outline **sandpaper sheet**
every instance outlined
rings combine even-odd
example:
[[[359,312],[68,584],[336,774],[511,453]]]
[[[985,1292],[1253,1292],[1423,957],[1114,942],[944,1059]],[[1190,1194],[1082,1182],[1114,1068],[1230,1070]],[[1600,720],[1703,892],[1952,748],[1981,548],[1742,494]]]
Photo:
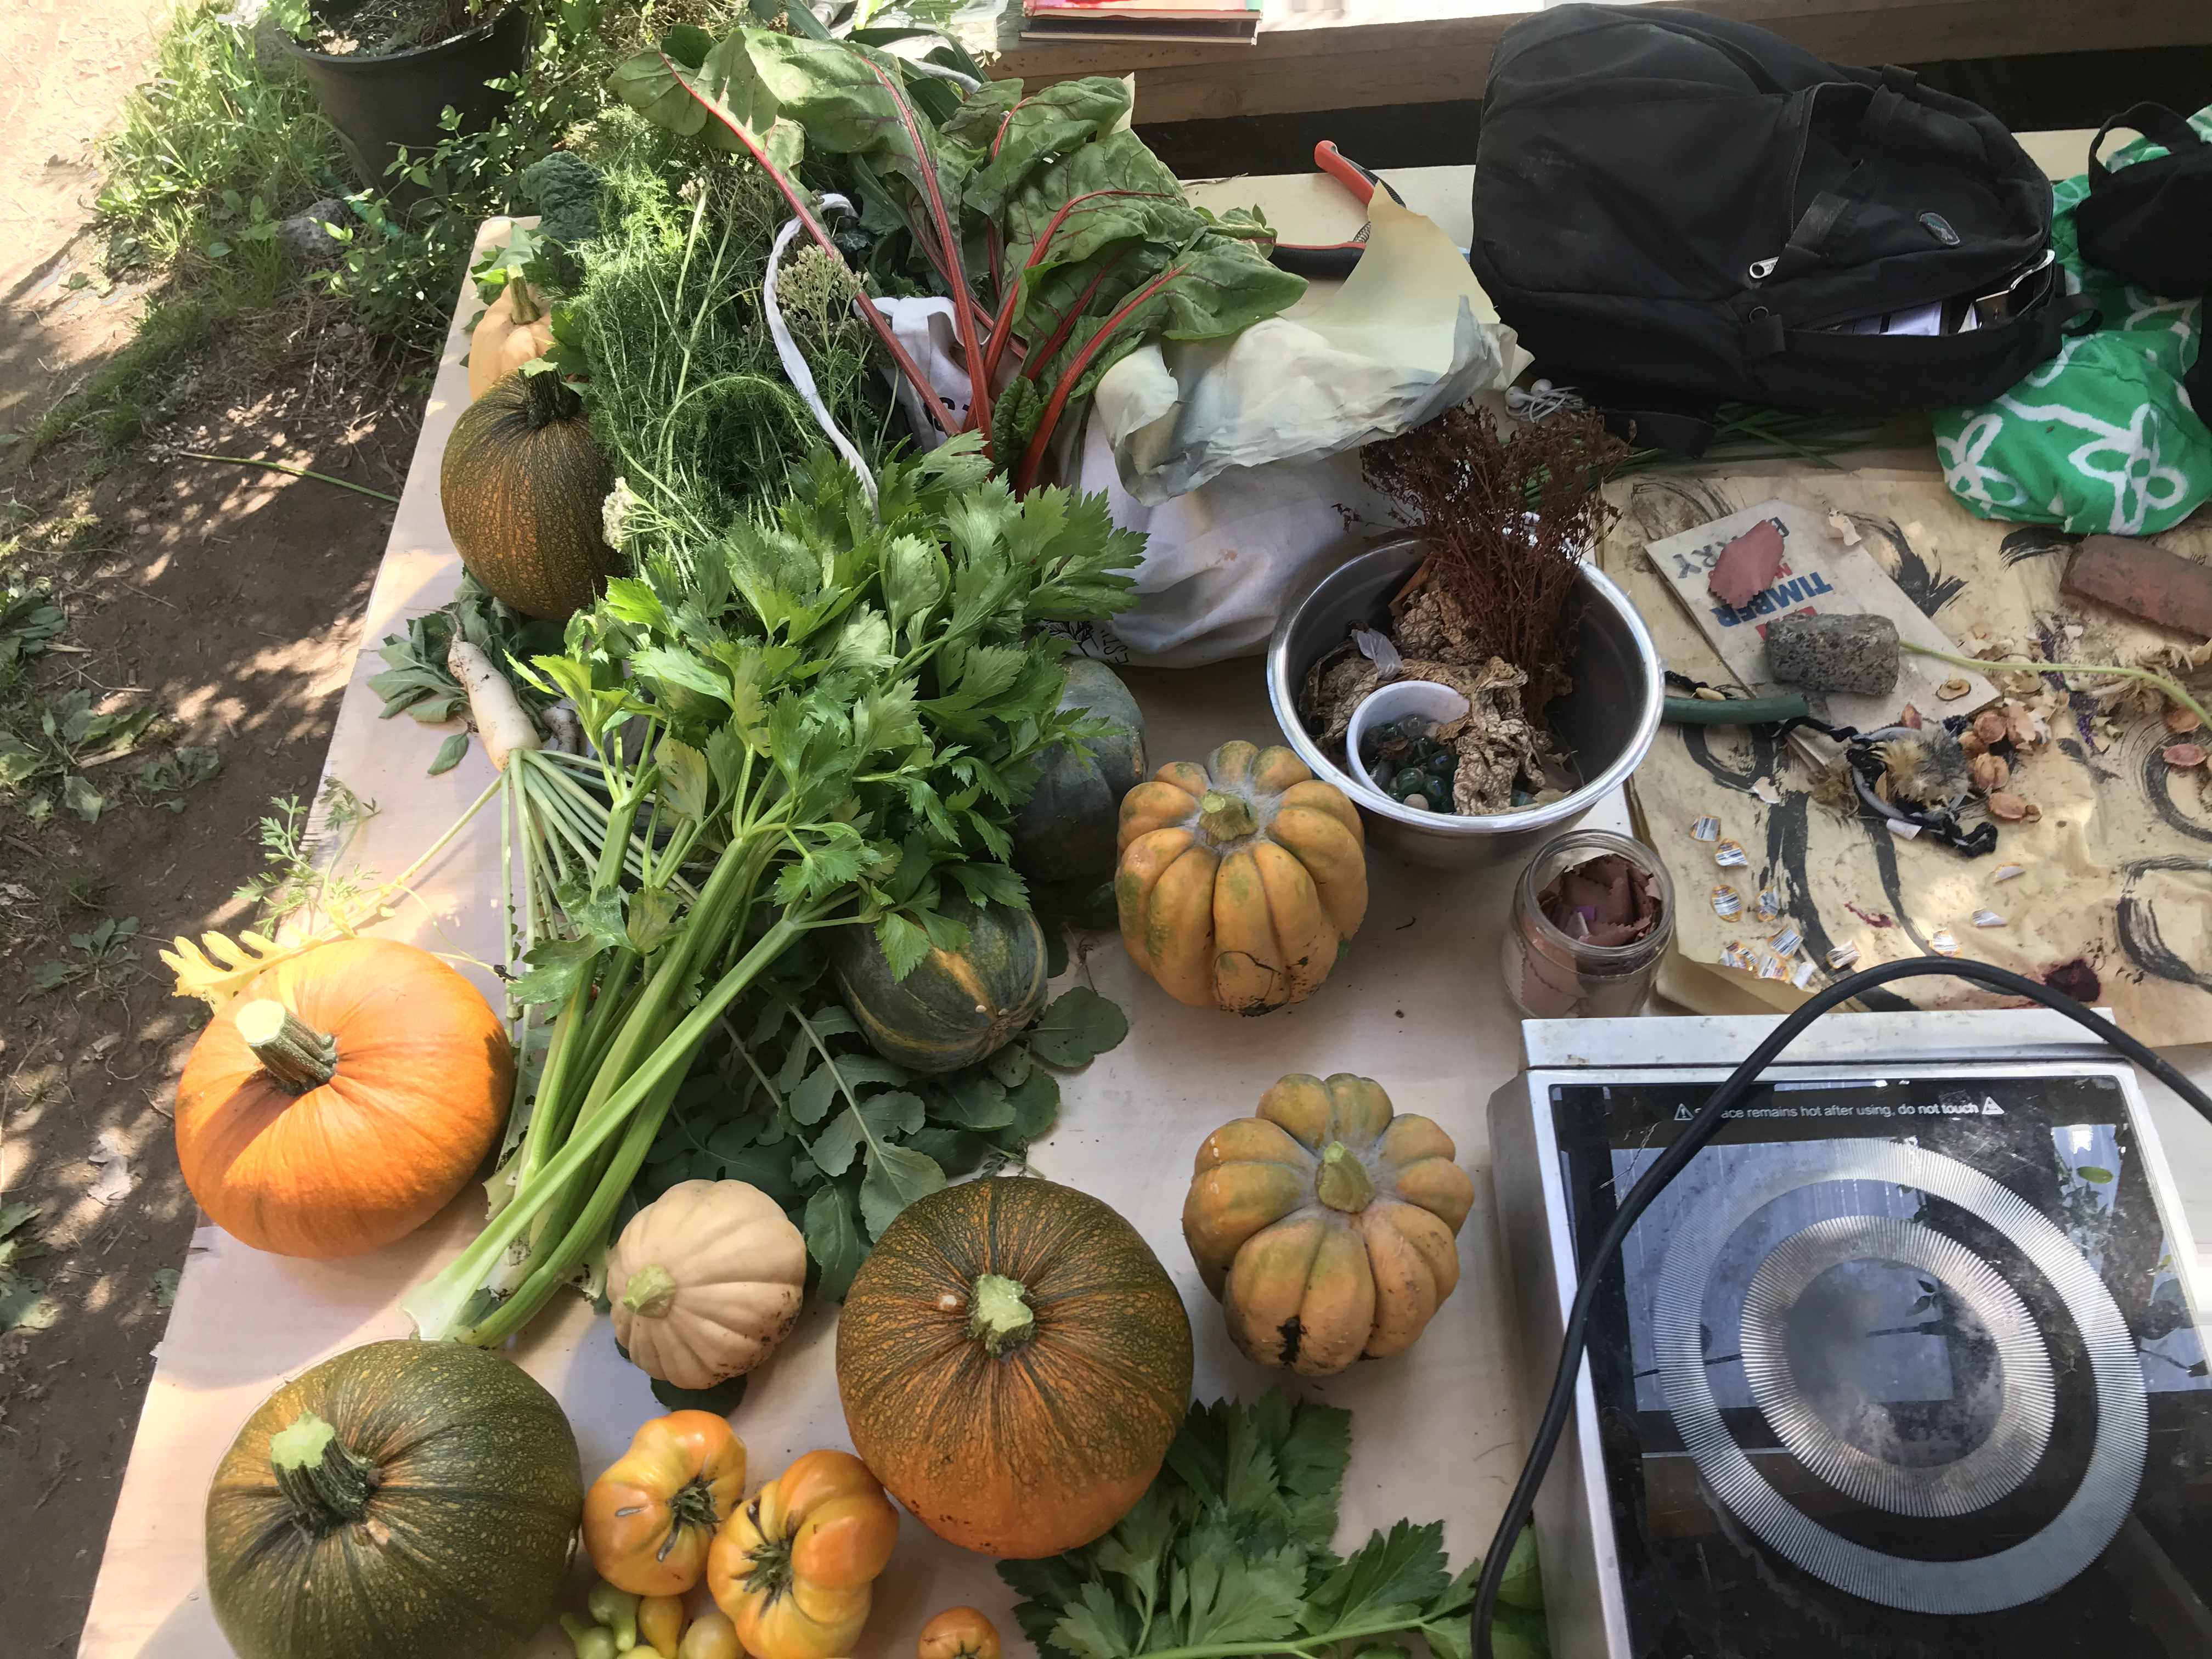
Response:
[[[2110,1003],[2127,1029],[2153,1044],[2203,1041],[2212,1030],[2212,805],[2205,769],[2175,770],[2160,757],[2169,732],[2154,713],[2096,692],[2111,683],[1990,672],[2002,701],[2049,737],[2023,750],[2008,787],[2041,811],[2039,822],[2002,824],[1996,853],[1971,860],[1946,847],[1901,840],[1876,819],[1838,814],[1812,799],[1813,768],[1788,744],[1740,729],[1665,727],[1630,787],[1641,833],[1665,858],[1679,897],[1675,947],[1660,979],[1662,992],[1703,1012],[1790,1006],[1838,975],[1827,958],[1839,946],[1856,950],[1856,966],[1950,951],[2056,981],[2085,1000]],[[1674,596],[1646,546],[1778,497],[1818,516],[1840,513],[1920,612],[1969,655],[1987,646],[2071,661],[2136,664],[2163,646],[2198,664],[2185,678],[2202,701],[2212,685],[2212,653],[2200,639],[2148,624],[2059,588],[2074,538],[2051,530],[1984,522],[1957,507],[1937,478],[1899,472],[1815,473],[1773,476],[1645,475],[1612,487],[1623,511],[1601,561],[1632,595],[1669,666],[1717,684],[1730,682],[1729,667]],[[1879,1006],[1972,1007],[1996,1000],[1962,982],[1933,978],[1884,988]],[[2212,559],[2212,530],[2194,527],[2160,537],[2161,544],[2197,559]],[[1718,864],[1731,842],[1743,849],[1741,864]]]

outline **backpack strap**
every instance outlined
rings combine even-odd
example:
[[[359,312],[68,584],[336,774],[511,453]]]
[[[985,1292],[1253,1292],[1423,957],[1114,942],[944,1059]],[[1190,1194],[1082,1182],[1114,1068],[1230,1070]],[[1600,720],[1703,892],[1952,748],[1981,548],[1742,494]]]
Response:
[[[1787,243],[1769,275],[1769,280],[1784,280],[1809,270],[1821,263],[1824,246],[1855,205],[1850,200],[1830,191],[1818,192],[1794,227]]]
[[[2108,119],[2098,131],[2089,148],[2087,165],[2092,192],[2112,176],[2099,154],[2107,136],[2116,129],[2134,131],[2163,147],[2171,154],[2180,155],[2205,142],[2190,122],[2165,106],[2145,100]]]

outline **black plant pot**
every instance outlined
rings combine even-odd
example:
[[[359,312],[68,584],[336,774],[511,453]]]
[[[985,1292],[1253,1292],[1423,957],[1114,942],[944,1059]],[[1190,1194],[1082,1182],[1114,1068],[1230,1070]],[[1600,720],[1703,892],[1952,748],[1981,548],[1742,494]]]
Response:
[[[459,112],[462,133],[488,129],[512,96],[492,89],[485,82],[515,74],[528,59],[535,22],[530,7],[514,3],[484,23],[429,46],[377,57],[330,56],[288,42],[289,51],[337,134],[354,173],[366,187],[380,191],[403,211],[429,194],[421,186],[386,173],[402,145],[415,156],[428,154],[445,134],[438,123],[448,105]]]

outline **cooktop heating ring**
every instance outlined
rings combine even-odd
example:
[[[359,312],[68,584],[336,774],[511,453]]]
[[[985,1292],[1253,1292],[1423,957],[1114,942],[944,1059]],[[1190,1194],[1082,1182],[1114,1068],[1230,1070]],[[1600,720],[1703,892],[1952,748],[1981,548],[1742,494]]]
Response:
[[[1753,1532],[1800,1568],[1855,1595],[1910,1611],[1954,1615],[1994,1611],[2035,1600],[2069,1582],[2103,1553],[2130,1510],[2140,1486],[2148,1441],[2148,1415],[2137,1347],[2109,1291],[2066,1236],[2019,1195],[1969,1164],[1917,1146],[1891,1141],[1848,1140],[1808,1143],[1794,1166],[1729,1186],[1712,1205],[1685,1218],[1666,1253],[1654,1292],[1653,1327],[1662,1385],[1676,1427],[1708,1485]],[[1929,1562],[1875,1550],[1838,1535],[1784,1499],[1737,1444],[1723,1420],[1706,1370],[1702,1316],[1705,1287],[1725,1244],[1746,1218],[1784,1194],[1809,1185],[1854,1179],[1891,1183],[1926,1192],[1964,1208],[2006,1236],[2053,1285],[2081,1334],[2094,1382],[2098,1408],[2093,1449],[2078,1486],[2058,1515],[2028,1539],[1985,1557]]]
[[[1891,1216],[1841,1216],[1814,1222],[1779,1243],[1759,1266],[1747,1293],[1741,1328],[1741,1362],[1753,1397],[1778,1438],[1811,1473],[1848,1497],[1893,1513],[1924,1517],[1954,1517],[1984,1507],[2016,1490],[2031,1474],[2048,1444],[2056,1414],[2056,1389],[2047,1347],[2025,1303],[2000,1274],[1964,1244],[1921,1223]],[[2004,1407],[1981,1443],[1953,1461],[1913,1467],[1875,1455],[1843,1437],[1808,1401],[1794,1375],[1786,1336],[1787,1317],[1812,1282],[1842,1263],[1870,1259],[1897,1262],[1935,1277],[1972,1311],[1987,1332],[2001,1361]]]

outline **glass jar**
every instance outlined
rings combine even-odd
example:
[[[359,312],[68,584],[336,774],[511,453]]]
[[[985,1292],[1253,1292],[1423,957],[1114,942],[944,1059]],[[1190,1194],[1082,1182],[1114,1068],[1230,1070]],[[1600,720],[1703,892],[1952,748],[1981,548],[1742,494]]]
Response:
[[[1525,868],[1515,890],[1510,923],[1502,940],[1501,962],[1508,993],[1524,1015],[1533,1018],[1617,1017],[1638,1014],[1648,999],[1658,963],[1671,938],[1674,919],[1674,896],[1665,868],[1654,851],[1637,842],[1602,830],[1577,830],[1561,835],[1545,845]],[[1567,933],[1543,913],[1539,896],[1552,882],[1567,872],[1609,854],[1628,860],[1656,896],[1659,914],[1650,933],[1617,946],[1596,945]]]

